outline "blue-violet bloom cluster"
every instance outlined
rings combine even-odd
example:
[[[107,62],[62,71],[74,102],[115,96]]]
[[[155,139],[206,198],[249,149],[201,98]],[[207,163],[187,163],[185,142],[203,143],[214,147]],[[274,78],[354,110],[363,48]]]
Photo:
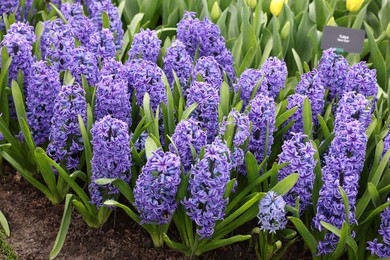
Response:
[[[325,103],[324,99],[325,89],[322,82],[321,78],[317,70],[313,68],[313,70],[309,72],[302,75],[299,83],[295,89],[295,93],[307,96],[310,101],[312,112],[312,120],[315,125],[318,125],[318,120],[317,115],[322,115],[324,108],[324,103]]]
[[[306,135],[299,133],[292,133],[292,137],[288,140],[286,140],[282,146],[282,151],[279,155],[279,164],[289,162],[290,164],[284,167],[279,171],[278,178],[279,181],[294,173],[298,173],[299,178],[297,182],[291,190],[287,194],[283,196],[287,204],[294,208],[297,197],[299,197],[300,207],[299,207],[301,215],[306,207],[311,204],[312,191],[315,177],[314,170],[316,163],[315,158],[314,160],[315,150],[310,141],[305,142]]]
[[[321,231],[324,229],[320,222],[321,221],[331,224],[340,229],[346,220],[345,209],[339,186],[341,186],[348,197],[350,225],[358,223],[355,218],[356,198],[358,191],[358,181],[364,164],[367,139],[364,127],[357,120],[347,121],[340,123],[336,132],[328,153],[325,157],[325,165],[322,170],[322,175],[323,185],[320,190],[317,206],[317,212],[313,222],[315,228]],[[319,242],[318,249],[318,254],[327,254],[334,251],[339,239],[336,235],[330,232],[326,232],[324,240]]]
[[[270,154],[272,144],[274,140],[273,135],[276,115],[275,114],[276,105],[273,99],[260,93],[249,103],[250,109],[249,118],[252,123],[252,131],[248,145],[248,149],[254,154],[258,162],[262,162],[264,158]],[[267,126],[268,128],[268,138],[267,135]],[[267,145],[267,149],[265,149],[266,143]]]
[[[346,78],[348,70],[348,63],[346,59],[340,54],[336,52],[332,48],[324,51],[318,65],[318,70],[321,76],[321,78],[325,88],[329,88],[330,92],[329,93],[330,98],[335,98],[337,94],[340,96],[345,92],[349,90],[346,87]]]
[[[256,93],[255,96],[259,93],[264,94],[262,95],[268,96],[268,89],[267,80],[263,75],[260,70],[252,69],[246,69],[241,75],[234,87],[235,92],[238,93],[239,90],[240,92],[240,97],[244,102],[245,107],[249,102],[253,91],[257,84],[260,84]]]
[[[134,88],[136,91],[136,95],[137,105],[142,106],[145,93],[149,93],[151,108],[155,111],[157,107],[163,102],[166,102],[166,92],[164,84],[162,80],[163,71],[154,63],[146,60],[138,59],[129,61],[126,65],[128,76],[128,82],[130,86],[128,90],[131,94]]]
[[[181,180],[180,177],[180,158],[171,152],[164,153],[160,148],[152,154],[143,168],[141,174],[136,181],[136,185],[134,190],[135,206],[140,213],[141,220],[141,224],[167,224],[171,219],[177,207],[177,203],[175,200],[176,194]]]
[[[197,162],[192,169],[190,173],[189,185],[190,197],[186,197],[182,202],[186,210],[187,215],[198,225],[196,230],[202,239],[206,237],[211,237],[214,232],[214,227],[217,220],[223,220],[225,213],[225,209],[229,199],[224,197],[227,185],[230,179],[230,169],[231,169],[229,161],[230,153],[228,147],[217,138],[212,144],[206,146],[205,153],[203,159]]]
[[[96,92],[96,99],[94,115],[95,115],[95,120],[99,120],[108,115],[120,120],[131,126],[131,106],[129,93],[127,91],[127,81],[119,79],[114,79],[113,76],[103,76],[98,84]]]
[[[346,77],[346,88],[350,91],[355,91],[367,97],[371,96],[376,97],[378,90],[376,76],[376,69],[370,69],[366,66],[364,60],[362,62],[355,64],[350,67]]]
[[[198,74],[203,78],[205,82],[209,83],[215,88],[219,90],[220,87],[223,81],[222,75],[217,62],[212,56],[206,56],[199,58],[196,62],[196,64],[192,72],[192,77],[193,81],[197,79],[198,75]]]
[[[70,69],[77,82],[80,84],[82,83],[82,79],[81,75],[85,76],[89,86],[95,86],[98,82],[99,71],[97,59],[94,53],[90,52],[85,48],[81,46],[74,50],[73,57],[73,61]]]
[[[286,121],[284,125],[285,125],[293,120],[295,120],[294,124],[292,126],[287,132],[285,135],[288,139],[291,135],[291,133],[296,133],[303,132],[304,128],[303,119],[303,109],[304,101],[307,96],[296,93],[288,97],[288,104],[286,108],[287,110],[291,109],[295,107],[299,107],[298,108],[290,118]]]
[[[201,123],[195,120],[190,118],[177,124],[174,133],[171,138],[175,146],[175,147],[171,143],[169,148],[172,153],[176,152],[175,148],[177,149],[178,155],[180,158],[186,174],[190,170],[194,160],[191,148],[191,145],[195,150],[196,154],[199,154],[203,146],[205,146],[207,142],[206,132],[199,127]]]
[[[47,66],[44,61],[37,61],[32,64],[30,72],[29,79],[27,86],[26,107],[26,114],[28,123],[34,140],[37,145],[41,145],[47,141],[49,136],[51,124],[50,124],[54,111],[54,102],[58,93],[59,93],[61,89],[60,76],[58,72],[51,67]]]
[[[377,238],[374,239],[374,241],[370,241],[368,242],[368,246],[366,249],[371,251],[371,255],[375,254],[381,258],[390,258],[390,206],[388,206],[381,214],[381,222],[379,232],[378,230],[379,235],[381,235],[383,239],[383,243],[378,242]]]
[[[275,98],[279,95],[279,93],[285,86],[285,84],[287,76],[287,67],[285,62],[275,57],[271,57],[266,60],[266,62],[262,65],[261,70],[261,72],[267,80],[268,88],[269,92],[269,96]]]
[[[164,63],[164,67],[163,69],[166,76],[170,85],[172,89],[174,85],[174,79],[173,70],[179,80],[183,94],[185,95],[188,87],[188,83],[193,67],[193,62],[191,56],[187,52],[184,44],[180,40],[175,40],[169,48],[167,49],[166,54],[163,59]]]
[[[257,216],[259,220],[260,229],[267,232],[276,233],[277,230],[285,229],[287,223],[286,212],[285,207],[286,203],[283,198],[283,197],[278,195],[275,191],[270,191],[259,201],[259,212]]]
[[[79,113],[85,122],[87,105],[85,97],[85,92],[79,84],[75,83],[76,84],[62,86],[61,90],[58,94],[55,100],[54,110],[54,114],[52,118],[49,139],[50,143],[47,148],[48,155],[55,160],[55,161],[65,165],[67,170],[76,170],[79,166],[80,155],[84,148],[78,121]]]
[[[111,184],[103,185],[96,184],[95,180],[102,178],[110,178],[121,179],[129,183],[131,176],[130,172],[131,166],[131,158],[130,137],[128,133],[128,125],[124,122],[108,115],[98,121],[96,121],[91,130],[92,138],[93,155],[91,160],[92,172],[91,182],[88,188],[91,195],[91,199],[90,203],[94,204],[98,206],[103,206],[103,200],[114,199],[114,195],[119,193],[119,190]]]
[[[135,34],[132,42],[131,47],[128,53],[129,59],[142,59],[147,60],[156,63],[158,58],[161,42],[161,40],[157,36],[156,32],[152,30],[148,29],[141,29],[140,33]]]
[[[192,114],[192,117],[195,118],[201,122],[201,127],[206,129],[207,133],[207,137],[208,143],[211,143],[214,139],[218,131],[218,114],[219,94],[216,88],[212,85],[208,83],[204,82],[198,82],[194,81],[191,85],[188,92],[187,107],[194,103],[198,103],[197,107]]]
[[[116,51],[115,43],[114,41],[114,37],[111,31],[105,28],[100,31],[92,34],[89,39],[89,50],[93,53],[98,57],[104,60],[109,59],[115,59]]]

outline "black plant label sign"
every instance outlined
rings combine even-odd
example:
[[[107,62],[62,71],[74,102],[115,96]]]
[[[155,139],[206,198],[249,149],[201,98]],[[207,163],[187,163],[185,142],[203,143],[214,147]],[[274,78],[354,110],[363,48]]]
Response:
[[[365,31],[360,29],[354,29],[342,27],[329,26],[325,26],[323,31],[323,35],[321,45],[321,49],[335,48],[339,51],[343,52],[360,53],[362,52],[363,48],[365,35]]]

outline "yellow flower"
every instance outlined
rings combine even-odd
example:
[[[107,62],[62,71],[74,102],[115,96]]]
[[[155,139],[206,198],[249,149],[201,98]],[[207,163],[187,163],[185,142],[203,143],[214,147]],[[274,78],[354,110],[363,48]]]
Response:
[[[354,12],[358,11],[361,7],[364,1],[365,0],[346,0],[346,7],[350,12]]]
[[[280,13],[282,9],[284,3],[288,4],[288,0],[271,0],[270,5],[270,11],[273,15],[278,16],[279,16]]]

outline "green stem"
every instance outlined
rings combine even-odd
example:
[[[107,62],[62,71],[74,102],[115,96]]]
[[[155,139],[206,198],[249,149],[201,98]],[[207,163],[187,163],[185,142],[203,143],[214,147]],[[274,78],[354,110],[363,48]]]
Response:
[[[352,22],[352,14],[353,13],[349,12],[348,21],[348,26],[346,27],[351,28]]]
[[[156,229],[154,229],[154,232],[150,234],[153,244],[154,247],[162,247],[163,243],[163,230],[162,225],[157,225]]]
[[[194,240],[191,246],[191,259],[194,254],[199,244],[200,235],[197,232],[194,239]]]

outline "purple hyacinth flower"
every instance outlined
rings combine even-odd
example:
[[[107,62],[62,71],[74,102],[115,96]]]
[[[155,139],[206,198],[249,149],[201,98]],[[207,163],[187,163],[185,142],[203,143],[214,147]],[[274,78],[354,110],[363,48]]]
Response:
[[[279,95],[280,90],[284,88],[285,86],[286,79],[287,75],[287,67],[285,62],[275,57],[271,57],[266,60],[266,62],[262,65],[261,72],[267,80],[268,88],[269,92],[269,96],[275,98]]]
[[[223,81],[222,75],[217,62],[213,57],[209,56],[205,57],[203,57],[199,58],[196,62],[196,64],[192,72],[192,79],[196,81],[198,74],[203,78],[205,82],[210,83],[215,88],[219,90],[220,87]]]
[[[107,59],[103,60],[103,64],[101,69],[100,72],[100,76],[98,77],[110,76],[114,78],[114,79],[118,79],[128,81],[128,79],[127,72],[125,67],[121,62],[114,60],[116,59],[110,58],[112,59]]]
[[[3,14],[7,14],[8,15],[16,11],[17,7],[19,3],[18,1],[12,0],[2,0],[0,3],[0,15],[2,18]]]
[[[371,251],[371,255],[372,255],[376,254],[378,257],[383,258],[390,258],[390,207],[388,206],[381,214],[381,221],[380,228],[378,232],[382,237],[384,242],[380,243],[376,237],[374,241],[370,241],[368,242],[368,246],[366,249]]]
[[[41,45],[42,57],[51,62],[51,63],[57,71],[61,72],[71,68],[73,61],[74,52],[75,48],[74,33],[71,26],[68,24],[64,24],[61,19],[55,19],[57,20],[44,22],[44,29],[41,40]]]
[[[207,137],[208,143],[213,141],[218,131],[218,111],[219,97],[217,89],[212,85],[208,83],[204,82],[198,82],[194,81],[191,85],[188,91],[187,107],[194,103],[198,103],[197,107],[192,114],[192,117],[200,121],[201,123],[201,127],[206,129],[207,133]]]
[[[191,146],[194,148],[197,155],[199,154],[203,146],[205,146],[207,142],[206,137],[206,132],[199,127],[201,123],[195,120],[191,119],[186,120],[181,122],[176,126],[174,133],[172,137],[173,144],[170,144],[169,149],[172,153],[176,153],[176,148],[182,164],[186,173],[190,170],[194,160],[191,148]]]
[[[115,118],[121,120],[130,126],[131,126],[131,110],[130,97],[127,91],[127,81],[119,79],[115,79],[110,76],[104,76],[100,81],[97,87],[96,93],[95,114],[95,119],[98,120],[106,116],[106,115],[110,115]]]
[[[124,32],[122,27],[122,23],[119,16],[118,8],[114,6],[111,0],[102,0],[98,1],[92,1],[88,4],[89,12],[93,21],[99,30],[102,30],[103,26],[102,17],[103,11],[108,15],[110,27],[109,29],[114,35],[115,39],[116,49],[119,50],[122,48],[122,44],[123,36]]]
[[[155,111],[162,102],[166,102],[166,92],[164,84],[162,78],[163,71],[154,63],[146,60],[139,59],[137,60],[132,60],[126,63],[127,74],[129,78],[128,77],[128,82],[130,86],[128,90],[131,94],[134,88],[136,91],[136,95],[137,105],[142,106],[145,93],[149,93],[151,108]]]
[[[199,43],[197,33],[198,35],[198,29],[201,25],[201,23],[197,17],[196,19],[196,13],[192,12],[185,11],[183,17],[177,25],[177,39],[184,43],[187,51],[190,56],[193,57],[195,56],[195,53]]]
[[[115,43],[114,41],[114,37],[111,31],[105,28],[100,31],[92,34],[89,39],[88,49],[98,57],[99,57],[104,60],[107,59],[115,59],[116,51]]]
[[[164,72],[172,89],[174,85],[174,78],[173,71],[174,71],[179,80],[180,84],[183,93],[185,95],[188,88],[188,82],[192,72],[193,68],[193,62],[191,56],[187,53],[185,45],[179,40],[175,40],[169,48],[167,49],[166,54],[163,59],[164,65]]]
[[[249,118],[252,123],[252,131],[248,145],[248,150],[253,153],[259,163],[263,161],[264,158],[270,154],[272,144],[274,140],[273,135],[276,115],[275,114],[276,105],[273,99],[260,93],[249,103],[250,109]],[[265,149],[267,138],[267,125],[268,127],[268,148],[265,154]]]
[[[184,198],[181,203],[184,205],[187,214],[192,220],[196,222],[197,226],[196,230],[202,239],[206,237],[211,237],[214,232],[214,227],[217,220],[223,220],[225,213],[225,209],[229,199],[224,197],[227,185],[230,179],[230,171],[231,167],[229,162],[230,152],[227,146],[220,140],[220,139],[216,139],[213,143],[206,146],[204,157],[194,165],[190,173],[189,186],[190,196]]]
[[[97,59],[94,53],[88,51],[83,47],[79,47],[74,50],[73,62],[70,69],[72,74],[75,78],[77,82],[81,84],[82,80],[81,75],[85,76],[85,78],[90,86],[95,86],[98,82],[99,71]]]
[[[119,193],[119,190],[111,184],[103,185],[96,184],[95,180],[102,178],[108,178],[121,179],[129,183],[131,176],[130,172],[131,166],[131,158],[130,137],[128,133],[128,126],[125,122],[107,115],[100,120],[96,121],[91,130],[92,138],[91,145],[92,143],[93,153],[91,162],[92,170],[91,182],[88,187],[91,197],[90,203],[99,206],[103,206],[104,200],[115,199],[114,195]]]
[[[325,157],[325,165],[322,170],[322,179],[324,183],[320,190],[319,197],[317,204],[317,212],[313,222],[314,227],[321,231],[325,228],[319,223],[322,221],[331,224],[340,229],[346,220],[344,203],[338,187],[341,186],[347,195],[349,207],[349,215],[350,225],[357,224],[355,217],[356,202],[356,198],[358,191],[359,177],[364,165],[367,139],[364,127],[356,120],[340,123],[336,132],[328,153]],[[324,241],[320,241],[318,248],[318,254],[327,254],[334,251],[339,239],[334,233],[326,232]]]
[[[80,155],[84,148],[79,127],[78,117],[79,113],[85,122],[87,104],[85,98],[85,92],[79,84],[76,83],[72,85],[63,85],[56,98],[55,102],[49,138],[50,143],[47,148],[47,154],[57,162],[65,165],[67,170],[74,170],[78,169]]]
[[[141,29],[140,33],[135,34],[133,40],[131,47],[128,53],[130,59],[142,59],[150,61],[155,63],[157,61],[161,44],[161,40],[157,36],[156,32],[152,30],[148,29]]]
[[[376,97],[378,89],[376,82],[376,70],[374,69],[371,70],[366,66],[364,60],[362,62],[355,64],[350,67],[346,77],[346,88],[351,91],[355,91],[367,97],[371,96]]]
[[[312,112],[312,120],[315,125],[318,125],[318,120],[317,115],[322,115],[324,108],[324,102],[325,104],[324,98],[325,90],[321,79],[316,69],[309,72],[302,75],[300,81],[295,89],[295,93],[307,96],[310,101]]]
[[[10,28],[7,33],[10,34],[16,34],[20,36],[18,37],[25,37],[25,38],[30,45],[32,45],[37,39],[37,38],[34,32],[34,27],[33,27],[27,24],[29,23],[20,22],[16,22],[10,26]]]
[[[0,47],[6,47],[7,50],[10,57],[12,57],[12,61],[9,68],[8,74],[9,78],[9,82],[17,79],[18,71],[20,70],[23,72],[24,76],[28,80],[27,75],[28,77],[30,69],[33,61],[32,52],[32,46],[25,36],[17,32],[15,33],[7,33],[4,37],[0,44]]]
[[[267,80],[263,75],[260,70],[252,69],[246,69],[241,75],[234,87],[235,92],[238,93],[239,90],[240,92],[240,96],[244,103],[245,107],[250,101],[251,96],[254,89],[257,84],[260,83],[260,85],[256,94],[259,93],[264,94],[262,95],[269,96]]]
[[[353,92],[348,92],[343,95],[338,104],[338,105],[335,117],[335,129],[337,130],[339,123],[347,121],[357,120],[361,123],[364,128],[366,128],[370,125],[371,121],[371,109],[370,102],[361,94],[351,91]]]
[[[140,213],[141,220],[140,224],[167,224],[171,219],[177,207],[177,203],[175,200],[177,191],[181,180],[180,177],[180,161],[179,157],[172,153],[168,152],[164,153],[160,148],[152,154],[143,168],[141,173],[136,182],[134,193],[135,202],[134,204]]]
[[[229,115],[223,121],[220,125],[219,130],[219,135],[224,135],[227,129],[232,126],[234,128],[233,132],[231,149],[232,149],[231,161],[231,165],[232,169],[237,169],[241,172],[245,173],[244,162],[244,158],[245,154],[243,149],[240,146],[244,145],[245,141],[250,137],[250,124],[249,115],[239,112],[233,108]]]
[[[294,113],[285,123],[285,125],[289,122],[293,120],[295,120],[295,122],[285,135],[288,137],[293,133],[303,132],[304,127],[303,122],[303,111],[304,99],[308,97],[307,96],[299,94],[294,94],[288,97],[288,104],[286,109],[288,110],[293,108],[297,106],[298,108]]]
[[[61,4],[60,8],[61,12],[68,21],[71,17],[82,16],[84,15],[83,7],[82,4],[75,2],[77,3],[67,3]]]
[[[285,228],[287,223],[286,212],[285,207],[286,203],[283,198],[283,197],[278,195],[275,191],[270,191],[259,201],[259,212],[257,216],[259,220],[260,228],[261,230],[272,233],[276,233],[277,230],[281,230]]]
[[[37,145],[45,143],[48,139],[50,131],[50,122],[53,116],[54,102],[57,95],[61,89],[60,77],[58,72],[51,67],[47,66],[43,61],[33,62],[31,67],[28,84],[27,83],[26,112],[27,120],[34,140]]]
[[[305,142],[306,135],[299,133],[292,133],[292,139],[286,140],[282,146],[282,152],[278,155],[280,164],[288,162],[291,163],[279,171],[278,178],[279,181],[294,173],[298,173],[299,178],[297,182],[294,186],[284,197],[284,199],[288,205],[294,207],[297,197],[299,197],[300,205],[300,214],[302,214],[306,207],[311,204],[312,191],[315,177],[314,170],[316,163],[314,159],[315,150],[309,141]]]
[[[340,96],[344,94],[345,92],[350,91],[346,87],[346,79],[348,68],[348,63],[346,59],[340,54],[336,53],[334,49],[326,49],[323,53],[318,65],[318,71],[320,75],[325,88],[329,88],[330,90],[329,94],[330,98],[334,98],[337,94]]]

